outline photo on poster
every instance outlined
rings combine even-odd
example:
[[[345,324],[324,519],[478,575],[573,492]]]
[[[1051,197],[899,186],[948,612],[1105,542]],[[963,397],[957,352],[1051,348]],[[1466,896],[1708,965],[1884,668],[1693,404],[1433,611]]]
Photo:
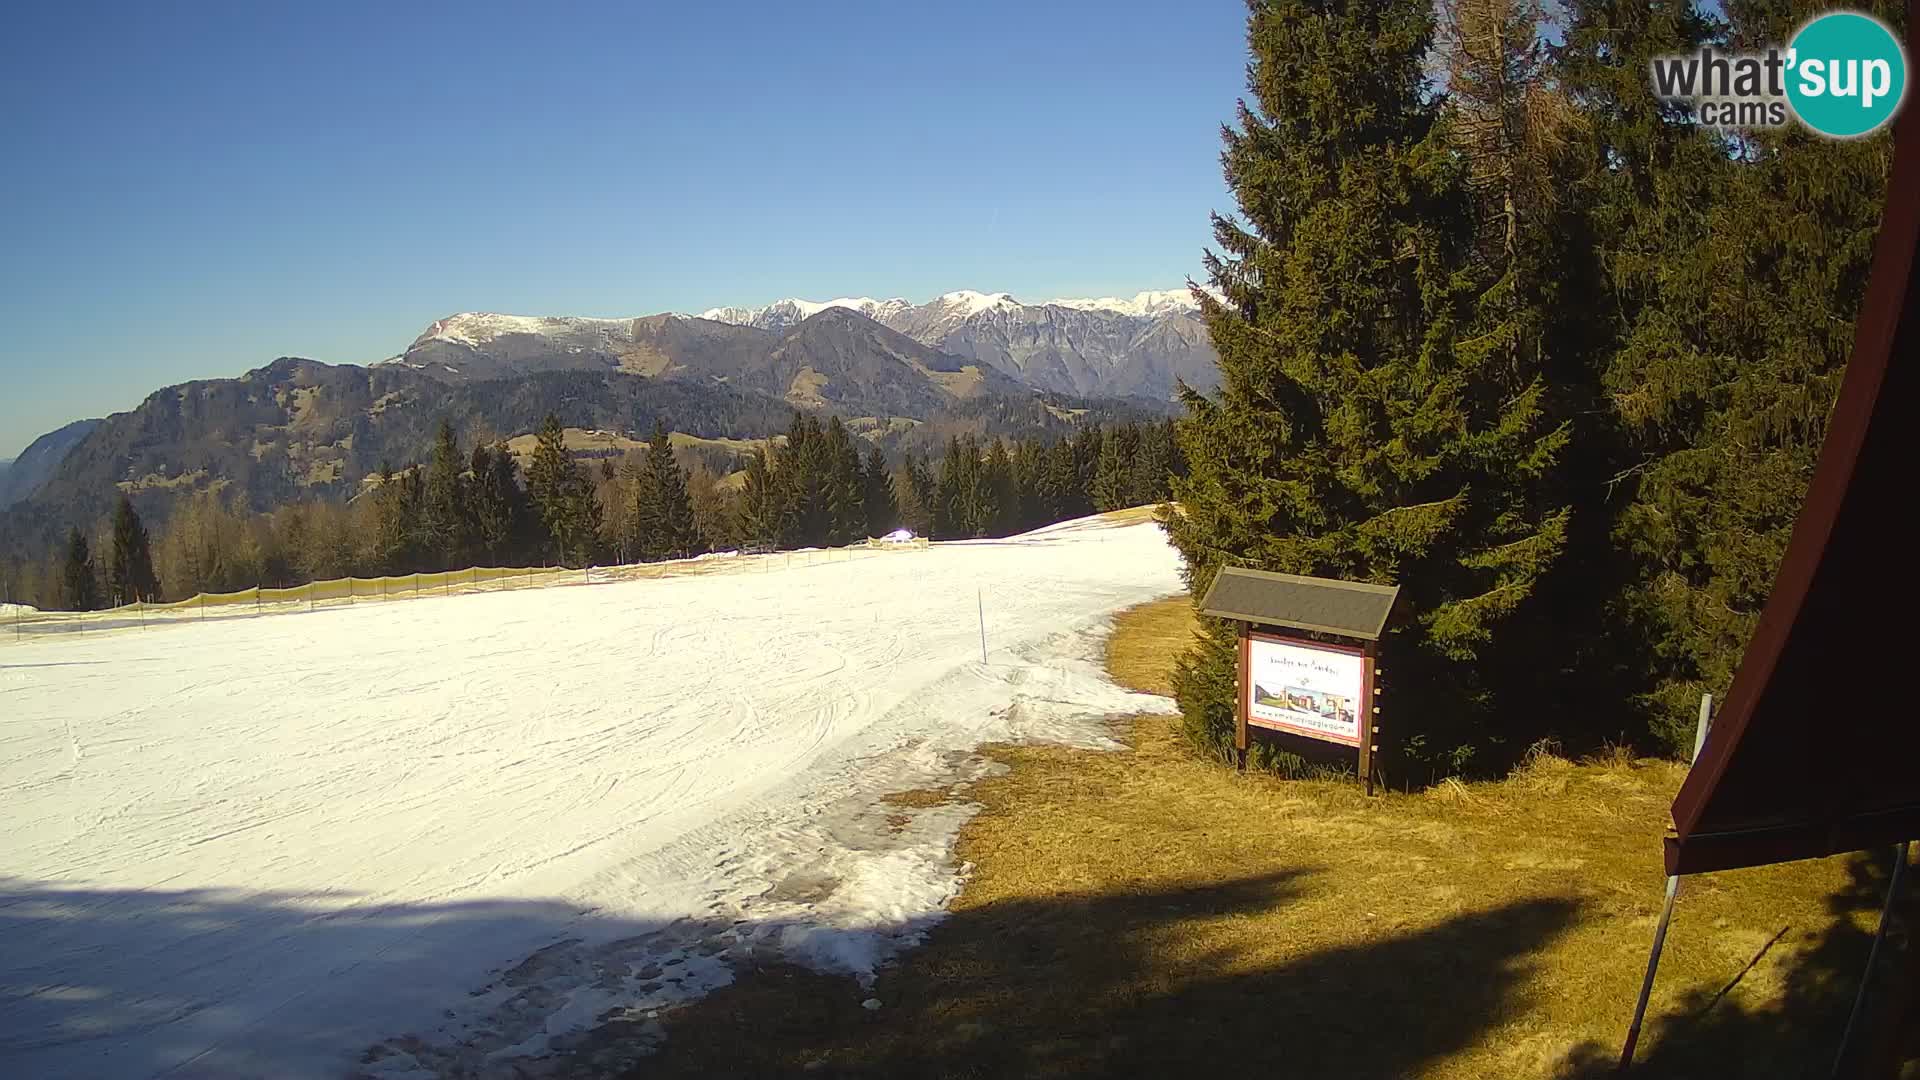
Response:
[[[1365,687],[1365,659],[1356,653],[1310,643],[1254,636],[1249,639],[1247,719],[1250,726],[1287,732],[1348,745],[1358,745],[1361,737],[1359,718]]]

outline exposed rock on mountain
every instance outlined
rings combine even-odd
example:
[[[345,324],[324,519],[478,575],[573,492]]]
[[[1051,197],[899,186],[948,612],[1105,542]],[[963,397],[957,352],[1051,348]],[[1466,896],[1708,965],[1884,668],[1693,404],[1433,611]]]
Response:
[[[1182,289],[1138,293],[1133,298],[1065,299],[1026,305],[1005,293],[950,292],[919,306],[903,300],[842,299],[822,303],[791,299],[758,308],[719,308],[706,311],[701,317],[769,330],[791,325],[795,317],[835,307],[858,311],[935,349],[986,363],[1034,388],[1086,396],[1137,396],[1168,400],[1178,380],[1206,391],[1218,385],[1217,362],[1191,295]]]
[[[855,415],[901,415],[922,417],[952,401],[983,392],[1021,392],[1024,385],[991,368],[938,352],[847,307],[816,305],[810,315],[781,330],[668,314],[629,320],[564,319],[470,314],[439,320],[403,354],[375,368],[400,368],[452,384],[554,370],[610,371],[757,391],[805,408],[834,408]]]
[[[73,422],[39,437],[0,472],[0,510],[30,496],[53,472],[69,451],[103,422],[98,419],[85,419]]]

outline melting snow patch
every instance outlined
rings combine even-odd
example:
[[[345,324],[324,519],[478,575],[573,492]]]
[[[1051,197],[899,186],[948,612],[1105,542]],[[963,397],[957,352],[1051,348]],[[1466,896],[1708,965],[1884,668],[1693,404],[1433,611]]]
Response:
[[[0,1030],[38,1032],[30,1046],[0,1040],[11,1070],[36,1077],[341,1077],[503,1076],[570,1066],[616,1072],[663,1037],[657,1015],[764,963],[799,963],[871,984],[876,971],[942,919],[968,868],[955,864],[954,838],[977,807],[961,799],[916,809],[884,802],[887,793],[960,788],[999,768],[976,751],[982,743],[1028,739],[1115,748],[1109,716],[1173,708],[1169,701],[1116,688],[1100,664],[1112,612],[1179,589],[1178,562],[1156,526],[1089,523],[1016,539],[795,564],[719,563],[711,574],[351,607],[30,644],[57,661],[19,671],[0,757],[0,860],[13,878],[0,892],[21,931],[0,954],[0,983],[35,988],[0,1005]],[[979,660],[982,608],[990,655]]]

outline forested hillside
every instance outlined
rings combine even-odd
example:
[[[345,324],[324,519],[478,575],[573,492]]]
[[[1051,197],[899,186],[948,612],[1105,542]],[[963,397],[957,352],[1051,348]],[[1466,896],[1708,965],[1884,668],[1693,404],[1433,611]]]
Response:
[[[84,610],[130,602],[336,578],[434,571],[472,566],[583,565],[682,558],[709,551],[842,545],[905,527],[941,539],[1004,536],[1077,515],[1165,500],[1170,477],[1184,472],[1170,423],[1081,424],[1070,437],[951,434],[941,454],[892,456],[835,418],[789,412],[785,431],[761,440],[677,439],[656,419],[646,440],[569,429],[549,412],[531,440],[465,436],[443,419],[420,454],[381,462],[350,501],[315,492],[257,512],[215,487],[190,490],[151,529],[127,496],[90,527],[70,526],[57,547],[38,560],[15,560],[4,567],[7,595],[45,609]]]

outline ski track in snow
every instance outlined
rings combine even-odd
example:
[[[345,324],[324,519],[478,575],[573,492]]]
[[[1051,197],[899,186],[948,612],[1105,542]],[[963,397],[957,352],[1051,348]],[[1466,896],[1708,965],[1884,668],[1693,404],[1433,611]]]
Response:
[[[980,743],[1025,738],[1109,747],[1105,717],[1172,708],[1165,699],[1122,691],[1104,677],[1099,651],[1112,612],[1180,589],[1177,558],[1157,526],[1086,519],[1008,540],[958,543],[807,566],[748,560],[719,574],[419,600],[69,638],[0,648],[0,1075],[26,1077],[425,1077],[509,1075],[589,1046],[596,1026],[616,1020],[625,1053],[657,1037],[656,1012],[729,982],[736,963],[785,960],[862,979],[934,924],[961,884],[952,842],[973,807],[961,802],[906,812],[880,795],[987,775]],[[983,594],[990,660],[981,664],[975,588]]]

